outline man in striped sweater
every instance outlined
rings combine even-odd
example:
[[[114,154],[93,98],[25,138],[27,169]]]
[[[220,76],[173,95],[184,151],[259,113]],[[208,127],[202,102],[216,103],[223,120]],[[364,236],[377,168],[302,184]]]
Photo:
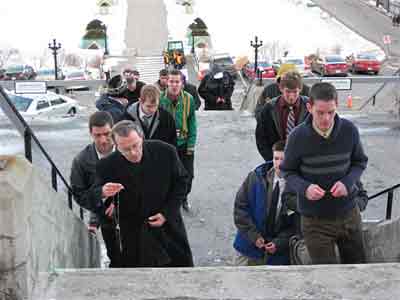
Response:
[[[350,121],[340,118],[336,113],[338,96],[335,87],[328,83],[317,83],[311,89],[309,102],[307,106],[310,113],[305,122],[294,129],[289,136],[285,152],[285,158],[281,167],[289,188],[298,193],[298,203],[305,243],[310,255],[313,264],[324,264],[337,263],[337,258],[335,252],[335,244],[338,246],[341,263],[365,263],[365,253],[363,244],[360,212],[354,199],[357,192],[356,183],[360,178],[367,165],[368,158],[363,150],[357,128]]]

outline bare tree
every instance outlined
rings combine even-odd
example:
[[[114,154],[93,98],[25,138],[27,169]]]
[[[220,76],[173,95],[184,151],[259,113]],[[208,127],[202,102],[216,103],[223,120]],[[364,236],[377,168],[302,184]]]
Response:
[[[4,49],[0,49],[0,67],[4,68],[13,57],[20,57],[20,53],[18,49],[16,48],[6,48]]]

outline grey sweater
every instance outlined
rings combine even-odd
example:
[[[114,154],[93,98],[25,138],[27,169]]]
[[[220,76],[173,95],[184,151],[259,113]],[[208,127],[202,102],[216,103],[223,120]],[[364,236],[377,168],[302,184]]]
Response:
[[[295,128],[289,136],[285,152],[285,158],[282,164],[281,168],[287,181],[288,188],[297,192],[298,196],[298,206],[301,214],[307,216],[332,217],[341,216],[355,206],[354,197],[357,193],[356,183],[360,178],[367,165],[368,158],[364,152],[360,140],[358,130],[351,122],[336,115],[334,128],[329,138],[325,139],[316,132],[312,125],[312,117],[310,114],[304,123]],[[341,181],[346,187],[348,192],[348,196],[339,198],[334,198],[331,196],[324,196],[320,201],[311,201],[306,198],[305,193],[310,184],[316,184],[328,192],[337,181]]]

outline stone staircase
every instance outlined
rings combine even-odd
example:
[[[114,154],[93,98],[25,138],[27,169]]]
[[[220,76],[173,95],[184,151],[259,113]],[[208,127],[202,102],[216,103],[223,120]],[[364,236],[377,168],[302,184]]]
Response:
[[[159,71],[165,67],[163,61],[163,57],[161,56],[137,56],[136,58],[135,65],[135,69],[137,69],[140,73],[140,80],[144,82],[149,84],[153,83],[157,81],[159,77]]]

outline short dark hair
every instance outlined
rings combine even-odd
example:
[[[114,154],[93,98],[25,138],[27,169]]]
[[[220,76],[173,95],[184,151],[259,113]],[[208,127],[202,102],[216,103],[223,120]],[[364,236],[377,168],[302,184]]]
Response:
[[[288,72],[283,74],[280,78],[279,84],[281,88],[295,89],[297,88],[302,89],[303,83],[301,74],[296,71],[290,71]]]
[[[93,127],[102,127],[107,125],[107,124],[112,128],[114,124],[113,125],[113,120],[111,115],[109,112],[103,111],[97,111],[90,116],[89,121],[89,129],[91,133]]]
[[[310,91],[310,95],[309,101],[312,103],[317,100],[327,101],[331,101],[333,100],[337,101],[338,97],[338,95],[336,89],[331,83],[325,82],[318,82],[320,83],[315,83],[312,87]]]
[[[272,147],[272,151],[284,151],[286,143],[286,141],[284,140],[280,140],[276,142],[275,142]]]
[[[162,76],[168,76],[169,75],[169,71],[166,69],[161,69],[159,73],[160,78]]]
[[[170,71],[169,70],[169,75],[173,75],[174,76],[179,75],[182,79],[182,72],[180,70],[174,69]]]

